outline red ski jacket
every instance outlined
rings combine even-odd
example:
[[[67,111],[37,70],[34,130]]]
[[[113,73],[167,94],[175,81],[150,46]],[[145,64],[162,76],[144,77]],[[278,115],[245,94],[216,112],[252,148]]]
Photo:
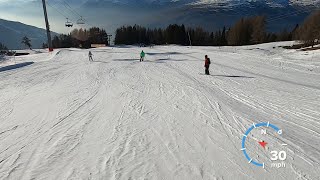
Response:
[[[211,63],[209,58],[206,58],[205,61],[205,67],[209,67]]]

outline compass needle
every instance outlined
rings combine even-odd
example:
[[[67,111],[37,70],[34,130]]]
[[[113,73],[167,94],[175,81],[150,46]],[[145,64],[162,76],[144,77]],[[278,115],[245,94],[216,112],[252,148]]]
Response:
[[[264,141],[260,141],[262,142],[257,142],[262,146],[265,150],[265,148],[268,143]]]

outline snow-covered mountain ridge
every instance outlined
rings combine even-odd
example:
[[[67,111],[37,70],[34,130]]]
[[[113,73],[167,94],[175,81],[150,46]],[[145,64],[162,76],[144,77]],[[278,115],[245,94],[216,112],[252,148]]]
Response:
[[[166,5],[170,4],[172,5],[176,4],[181,5],[201,5],[206,6],[210,5],[212,7],[216,7],[216,8],[228,6],[239,6],[245,4],[252,4],[256,3],[268,5],[272,7],[276,5],[281,6],[295,5],[300,6],[319,6],[320,4],[320,0],[89,0],[85,1],[81,1],[83,2],[92,3],[110,3],[126,5],[146,4],[159,5]]]
[[[21,41],[22,37],[26,36],[30,38],[32,45],[33,48],[40,48],[42,45],[42,43],[46,43],[47,41],[46,31],[43,29],[18,22],[11,21],[0,19],[0,31],[1,33],[0,38],[0,42],[7,46],[10,49],[21,49],[25,48],[21,43]],[[52,33],[52,35],[56,35],[56,33]]]

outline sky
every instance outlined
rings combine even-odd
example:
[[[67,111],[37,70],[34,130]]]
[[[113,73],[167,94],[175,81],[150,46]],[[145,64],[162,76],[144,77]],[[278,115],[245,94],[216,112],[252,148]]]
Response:
[[[128,19],[134,23],[140,23],[133,20],[131,16],[127,16],[129,12],[122,12],[120,13],[115,10],[111,9],[105,10],[96,10],[96,8],[82,9],[80,11],[79,7],[86,1],[91,1],[95,2],[97,0],[47,0],[47,7],[48,15],[50,26],[50,30],[59,33],[69,33],[74,28],[88,28],[93,26],[110,29],[112,35],[116,28],[121,26],[127,23],[124,19]],[[45,23],[42,4],[42,0],[0,0],[0,19],[3,19],[13,21],[18,21],[30,25],[42,28],[45,28]],[[76,20],[80,19],[81,14],[87,22],[85,25],[80,25],[76,24]],[[70,22],[71,20],[74,24],[73,28],[64,27],[68,17]],[[143,16],[140,12],[135,13],[136,17]],[[63,1],[66,1],[71,8],[67,7]],[[121,0],[109,0],[116,2]],[[101,13],[96,13],[99,11]],[[103,26],[101,27],[101,23]]]
[[[75,28],[87,28],[93,26],[99,27],[103,24],[102,28],[110,29],[112,35],[117,27],[128,24],[128,21],[133,24],[138,24],[145,25],[141,22],[150,22],[150,18],[153,17],[149,12],[147,16],[142,12],[128,12],[134,10],[129,9],[125,13],[122,9],[119,14],[119,9],[103,7],[105,9],[99,9],[99,7],[84,9],[78,9],[86,1],[96,2],[98,0],[47,0],[47,7],[50,26],[51,31],[59,33],[68,33],[74,28],[66,28],[65,26],[66,18],[73,22]],[[22,23],[42,28],[45,28],[45,24],[42,4],[41,0],[0,0],[0,19],[23,22]],[[78,15],[82,15],[87,20],[85,25],[77,25],[76,22],[81,17]],[[130,0],[105,0],[105,1],[126,3],[127,4],[134,2]],[[62,2],[65,1],[71,6],[71,10]],[[147,3],[154,0],[136,0],[139,2],[143,2],[147,1]],[[160,20],[165,18],[157,16]],[[172,0],[160,0],[164,2]],[[133,14],[136,18],[131,18]],[[165,17],[165,14],[161,15]]]
[[[43,9],[41,0],[0,0],[0,19],[3,19],[13,21],[18,21],[30,25],[42,28],[45,28],[45,23]],[[60,33],[67,33],[71,30],[64,26],[66,19],[64,16],[69,17],[76,17],[72,12],[67,10],[65,7],[60,4],[48,1],[50,2],[47,5],[48,14],[51,30]]]

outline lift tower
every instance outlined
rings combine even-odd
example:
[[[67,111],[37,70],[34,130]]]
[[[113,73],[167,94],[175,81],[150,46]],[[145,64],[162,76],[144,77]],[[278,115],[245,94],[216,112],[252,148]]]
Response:
[[[45,19],[46,27],[47,34],[48,44],[49,52],[53,51],[51,37],[50,28],[48,19],[47,14],[46,4],[45,0],[42,0],[43,7]]]

